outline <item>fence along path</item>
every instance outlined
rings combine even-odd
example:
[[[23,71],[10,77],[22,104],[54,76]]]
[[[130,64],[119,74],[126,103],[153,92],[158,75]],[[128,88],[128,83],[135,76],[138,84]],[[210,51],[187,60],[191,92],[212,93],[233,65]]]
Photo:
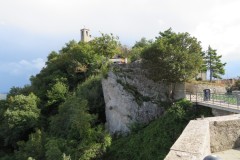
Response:
[[[192,102],[202,106],[213,108],[217,109],[231,112],[236,113],[240,113],[240,95],[236,95],[220,94],[212,93],[208,95],[207,95],[202,92],[199,92],[194,94],[190,93],[186,93],[186,99],[191,101]]]

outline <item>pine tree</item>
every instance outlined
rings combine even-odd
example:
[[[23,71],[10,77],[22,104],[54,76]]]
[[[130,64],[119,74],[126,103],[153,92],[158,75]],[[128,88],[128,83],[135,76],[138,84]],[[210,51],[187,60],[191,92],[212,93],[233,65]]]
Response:
[[[209,46],[207,51],[205,53],[205,61],[207,70],[209,70],[210,74],[210,81],[211,83],[213,78],[217,78],[221,79],[221,76],[219,75],[223,75],[225,74],[225,70],[224,67],[226,64],[227,63],[222,63],[221,61],[222,55],[217,55],[217,50],[213,49]]]

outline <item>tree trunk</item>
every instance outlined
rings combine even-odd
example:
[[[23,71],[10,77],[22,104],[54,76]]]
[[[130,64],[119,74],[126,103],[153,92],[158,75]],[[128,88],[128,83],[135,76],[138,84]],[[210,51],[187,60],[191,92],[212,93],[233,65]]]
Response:
[[[210,69],[210,82],[212,82],[212,80],[213,74],[212,69]]]

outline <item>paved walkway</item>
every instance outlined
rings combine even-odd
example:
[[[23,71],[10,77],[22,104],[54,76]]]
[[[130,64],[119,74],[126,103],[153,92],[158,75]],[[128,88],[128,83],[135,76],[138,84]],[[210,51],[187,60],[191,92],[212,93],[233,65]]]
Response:
[[[217,155],[219,157],[223,160],[240,160],[240,148],[235,148],[237,149],[232,149],[224,151],[213,153],[213,155]]]
[[[212,100],[212,99],[209,101],[204,101],[202,97],[194,95],[186,95],[186,99],[187,99],[199,105],[202,105],[203,106],[217,109],[231,112],[236,113],[240,113],[240,106],[236,105],[231,105],[233,104],[226,103],[220,100]]]

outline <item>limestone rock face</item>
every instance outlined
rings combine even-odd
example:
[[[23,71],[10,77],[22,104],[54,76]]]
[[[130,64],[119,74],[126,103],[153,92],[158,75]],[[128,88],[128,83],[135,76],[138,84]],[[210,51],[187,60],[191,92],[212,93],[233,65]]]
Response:
[[[102,84],[104,96],[106,107],[105,106],[106,118],[106,127],[110,134],[127,134],[130,130],[131,126],[135,124],[146,124],[163,114],[164,109],[160,102],[164,102],[167,98],[167,94],[166,94],[169,89],[166,85],[154,82],[146,78],[141,72],[140,67],[126,66],[121,66],[117,68],[117,71],[109,72],[107,78],[102,80]],[[180,98],[184,98],[185,94],[183,84],[178,84],[175,88],[176,93],[174,97],[179,99]]]
[[[103,89],[105,102],[106,106],[105,110],[106,114],[106,121],[107,121],[106,125],[110,134],[121,134],[128,133],[130,130],[131,125],[133,125],[133,123],[147,123],[152,120],[154,119],[163,113],[163,108],[159,107],[155,104],[149,101],[150,102],[143,102],[140,106],[136,101],[134,95],[133,95],[124,89],[124,88],[121,84],[116,81],[116,76],[111,72],[109,75],[108,79],[106,79],[102,80]]]

